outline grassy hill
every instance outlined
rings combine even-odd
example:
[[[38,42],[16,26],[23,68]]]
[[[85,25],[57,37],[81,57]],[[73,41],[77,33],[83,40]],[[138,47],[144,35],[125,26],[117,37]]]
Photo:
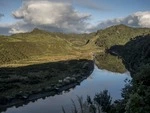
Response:
[[[111,71],[117,71],[124,72],[124,68],[121,62],[121,59],[117,59],[113,56],[107,56],[96,52],[104,52],[105,49],[110,48],[113,52],[116,48],[116,52],[123,60],[125,65],[130,72],[134,70],[132,85],[132,92],[128,92],[131,91],[125,87],[122,93],[124,99],[119,101],[112,106],[112,110],[116,112],[121,113],[126,110],[129,113],[134,113],[140,111],[140,113],[148,113],[149,109],[150,101],[150,90],[149,85],[150,75],[150,47],[150,34],[150,29],[146,28],[133,28],[122,25],[113,26],[106,29],[97,31],[97,33],[85,34],[72,34],[54,33],[43,31],[35,28],[32,32],[26,33],[15,34],[10,36],[0,36],[0,89],[1,92],[0,97],[0,104],[9,103],[9,98],[16,97],[19,92],[24,99],[24,95],[28,98],[29,94],[52,90],[55,83],[56,89],[58,86],[61,87],[64,85],[59,83],[59,80],[63,80],[67,77],[76,77],[81,79],[85,75],[89,75],[94,67],[93,58],[95,58],[95,61],[99,67],[107,69]],[[75,78],[74,80],[79,80]],[[121,49],[117,48],[121,47]],[[86,60],[91,59],[93,60]]]
[[[2,37],[3,42],[2,40],[0,43],[0,56],[1,58],[0,63],[3,63],[8,62],[13,60],[17,60],[27,58],[29,58],[33,56],[49,55],[58,54],[56,53],[67,54],[71,54],[71,49],[73,49],[70,44],[66,41],[62,39],[57,37],[53,37],[45,32],[43,32],[39,30],[39,32],[35,31],[31,32],[32,33],[19,34],[13,35],[9,37]]]
[[[140,35],[148,34],[150,33],[150,29],[144,28],[133,28],[123,25],[116,25],[118,26],[114,26],[104,29],[105,30],[100,30],[95,33],[85,34],[68,34],[53,32],[48,32],[35,28],[32,32],[15,34],[10,36],[0,36],[0,62],[1,66],[9,64],[15,65],[18,64],[34,64],[40,62],[58,61],[62,60],[75,59],[92,59],[94,53],[100,52],[104,52],[105,49],[109,48],[114,45],[122,45],[124,44],[133,38]]]
[[[130,39],[140,35],[150,34],[150,29],[148,28],[134,28],[126,26],[121,24],[121,25],[112,26],[103,30],[101,30],[97,31],[96,36],[97,38],[96,45],[101,46],[99,47],[109,48],[114,45],[123,45],[129,41]]]
[[[80,53],[85,50],[83,46],[85,46],[90,39],[92,38],[93,34],[72,34],[54,33],[48,32],[35,28],[32,32],[26,33],[15,34],[10,36],[0,36],[0,64],[12,63],[16,63],[20,61],[22,62],[20,63],[26,62],[38,61],[43,61],[59,59],[59,60],[63,59],[64,60],[68,59],[68,57],[72,57],[79,56],[80,58]],[[81,48],[81,52],[80,50]]]

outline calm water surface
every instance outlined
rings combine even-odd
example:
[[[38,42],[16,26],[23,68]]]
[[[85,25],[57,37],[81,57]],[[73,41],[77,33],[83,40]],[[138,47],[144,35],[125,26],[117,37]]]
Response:
[[[113,100],[122,98],[121,97],[120,95],[121,93],[121,89],[124,87],[125,83],[124,81],[126,78],[131,79],[130,75],[128,72],[122,73],[124,74],[112,72],[106,70],[98,69],[95,65],[95,68],[92,74],[85,80],[79,85],[67,92],[62,92],[62,94],[57,95],[49,97],[47,97],[44,99],[38,99],[37,101],[28,103],[27,105],[24,105],[18,108],[14,107],[10,108],[8,108],[6,112],[1,112],[4,113],[62,113],[62,106],[69,111],[73,107],[72,104],[71,99],[73,99],[77,104],[77,95],[83,97],[83,99],[86,99],[87,95],[91,96],[93,98],[95,94],[105,89],[109,90],[110,93],[113,98]]]

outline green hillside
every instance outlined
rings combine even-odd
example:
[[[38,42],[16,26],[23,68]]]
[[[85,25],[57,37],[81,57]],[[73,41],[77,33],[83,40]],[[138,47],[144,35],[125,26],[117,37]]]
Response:
[[[60,33],[51,33],[37,29],[34,29],[32,32],[28,33],[24,33],[16,34],[9,36],[0,36],[0,62],[1,64],[6,63],[12,61],[26,59],[34,57],[45,56],[64,55],[70,55],[74,54],[79,51],[77,51],[74,47],[76,41],[80,42],[79,46],[80,45],[84,45],[87,41],[89,39],[82,38],[82,34],[80,38],[79,36],[81,35],[74,35],[72,36]],[[70,40],[65,40],[68,39]]]
[[[118,26],[114,26],[104,29],[105,30],[100,30],[95,33],[85,34],[67,34],[55,32],[49,32],[37,29],[37,28],[32,31],[33,32],[15,34],[10,36],[0,36],[0,63],[1,65],[6,64],[17,64],[18,62],[21,64],[25,64],[29,63],[29,62],[33,64],[40,61],[41,62],[56,61],[72,59],[92,59],[94,54],[98,52],[104,52],[105,49],[109,48],[114,45],[122,45],[131,40],[131,38],[141,35],[148,34],[150,33],[150,29],[146,28],[133,28],[123,25],[116,25]]]
[[[77,82],[84,79],[84,75],[90,75],[94,67],[93,59],[100,68],[108,69],[111,71],[115,71],[124,72],[125,70],[124,66],[130,71],[133,79],[131,83],[126,85],[122,91],[122,95],[123,99],[116,101],[110,107],[110,113],[122,113],[126,111],[128,113],[144,113],[149,113],[150,109],[150,88],[149,84],[150,78],[150,39],[150,29],[146,28],[133,28],[123,25],[116,25],[118,26],[113,26],[106,29],[97,31],[97,33],[85,34],[67,34],[42,31],[44,30],[34,29],[32,32],[26,33],[15,34],[10,36],[0,36],[0,84],[0,91],[2,92],[0,96],[0,103],[1,105],[9,103],[11,99],[20,98],[20,96],[24,99],[29,97],[29,95],[46,91],[51,91],[55,90],[58,94],[58,88],[62,88],[69,84],[73,82]],[[113,54],[118,55],[118,58],[104,54],[106,49],[108,53],[109,52]],[[63,79],[68,78],[74,77],[69,82]],[[17,96],[18,92],[20,93],[19,97]],[[63,80],[65,82],[59,82]],[[123,60],[124,65],[122,65]]]
[[[107,28],[106,29],[97,31],[96,36],[97,38],[96,45],[101,46],[99,47],[109,48],[114,45],[123,45],[129,41],[130,39],[135,37],[141,35],[149,34],[150,33],[150,29],[148,28],[134,28],[123,25],[117,25],[115,26],[114,26]]]

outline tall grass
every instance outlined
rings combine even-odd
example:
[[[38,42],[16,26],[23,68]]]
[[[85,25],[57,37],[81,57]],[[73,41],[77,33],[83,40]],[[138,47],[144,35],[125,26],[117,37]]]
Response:
[[[92,100],[90,96],[87,96],[87,100],[85,101],[83,101],[83,97],[81,96],[82,97],[77,96],[77,100],[79,104],[79,105],[78,107],[76,103],[75,105],[75,101],[71,99],[72,104],[73,106],[72,113],[111,113],[111,98],[107,90],[105,90],[101,92],[96,94],[93,100]],[[71,113],[68,111],[66,112],[64,108],[62,106],[62,109],[63,113]]]

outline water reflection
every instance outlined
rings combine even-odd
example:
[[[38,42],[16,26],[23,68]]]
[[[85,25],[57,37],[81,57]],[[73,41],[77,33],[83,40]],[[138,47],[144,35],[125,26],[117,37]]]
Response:
[[[114,72],[118,72],[122,73],[126,72],[126,69],[122,62],[122,61],[119,57],[113,56],[109,54],[97,54],[95,57],[95,61],[97,66],[102,69],[104,69]]]
[[[37,101],[28,103],[27,105],[23,105],[22,107],[16,108],[17,107],[8,108],[6,112],[2,112],[5,113],[60,113],[62,112],[61,107],[63,105],[65,109],[71,110],[72,106],[71,99],[75,100],[75,103],[77,103],[77,95],[79,96],[83,96],[84,99],[86,99],[87,95],[91,96],[93,99],[94,94],[101,91],[105,89],[109,90],[110,93],[113,98],[113,100],[121,98],[120,93],[121,95],[121,90],[124,86],[124,81],[126,78],[131,79],[129,73],[127,72],[121,74],[121,73],[112,72],[105,70],[96,68],[98,67],[96,65],[95,68],[92,74],[85,80],[79,85],[77,86],[73,89],[73,88],[68,91],[65,91],[61,93],[63,94],[58,94],[52,97],[46,97],[42,99],[38,99]]]

